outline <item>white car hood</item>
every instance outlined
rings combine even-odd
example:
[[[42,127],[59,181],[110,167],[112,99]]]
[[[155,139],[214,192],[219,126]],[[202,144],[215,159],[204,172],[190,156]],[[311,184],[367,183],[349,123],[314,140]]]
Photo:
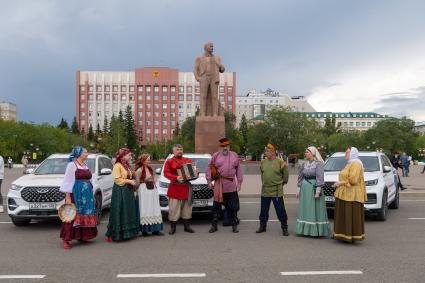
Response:
[[[61,185],[64,178],[64,174],[40,175],[31,174],[20,177],[12,183],[13,184],[26,187],[27,186],[47,186],[58,187]]]
[[[340,171],[333,171],[331,172],[325,172],[324,174],[324,178],[325,182],[334,182],[338,181]],[[364,175],[364,180],[366,181],[378,179],[380,175],[380,172],[378,171],[374,171],[376,172],[365,172]]]

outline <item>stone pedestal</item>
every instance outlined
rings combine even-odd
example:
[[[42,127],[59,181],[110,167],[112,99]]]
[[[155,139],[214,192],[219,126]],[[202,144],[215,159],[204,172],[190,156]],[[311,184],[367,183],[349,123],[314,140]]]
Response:
[[[211,154],[217,151],[219,147],[219,139],[225,137],[225,120],[224,116],[215,116],[217,117],[209,116],[197,116],[195,124],[195,153],[209,153]]]

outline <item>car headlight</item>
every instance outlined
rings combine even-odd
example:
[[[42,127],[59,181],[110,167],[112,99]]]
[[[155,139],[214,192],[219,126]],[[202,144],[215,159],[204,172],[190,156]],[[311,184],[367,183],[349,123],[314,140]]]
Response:
[[[12,184],[10,188],[10,190],[18,191],[23,188],[23,186],[19,186],[19,185]]]
[[[378,184],[379,179],[373,179],[375,180],[371,180],[365,181],[365,185],[368,186],[373,186]]]
[[[169,184],[165,182],[160,181],[159,184],[160,187],[163,188],[168,188],[169,186]]]

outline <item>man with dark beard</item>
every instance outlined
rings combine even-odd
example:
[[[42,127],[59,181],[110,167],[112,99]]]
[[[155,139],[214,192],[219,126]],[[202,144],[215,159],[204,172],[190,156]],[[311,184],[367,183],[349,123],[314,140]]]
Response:
[[[243,175],[238,155],[234,152],[230,150],[230,140],[226,138],[219,139],[221,150],[213,154],[212,158],[209,164],[206,174],[209,188],[214,190],[213,218],[211,227],[209,232],[213,233],[217,231],[218,215],[221,210],[222,204],[224,204],[226,212],[230,219],[230,223],[232,226],[232,230],[235,234],[239,232],[237,227],[238,223],[237,213],[239,209],[239,201],[238,192],[240,191],[243,180]]]
[[[193,160],[183,157],[183,147],[179,144],[173,145],[173,152],[174,156],[166,161],[164,165],[164,176],[170,180],[171,182],[168,189],[167,195],[169,199],[169,214],[168,216],[171,226],[169,233],[171,235],[175,234],[177,221],[182,218],[184,222],[184,231],[190,233],[194,233],[194,230],[190,226],[190,220],[192,217],[192,205],[189,199],[189,184],[183,180],[183,177],[178,175],[177,170],[181,168],[185,164],[192,163]]]

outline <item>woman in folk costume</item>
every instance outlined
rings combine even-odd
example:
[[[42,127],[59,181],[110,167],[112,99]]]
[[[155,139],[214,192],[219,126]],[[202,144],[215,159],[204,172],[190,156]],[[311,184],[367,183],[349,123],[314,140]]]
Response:
[[[149,154],[142,154],[137,161],[135,167],[136,171],[135,172],[136,185],[138,188],[139,209],[140,217],[140,230],[145,237],[149,233],[160,236],[165,235],[161,232],[163,229],[163,222],[160,208],[159,197],[155,182],[155,177],[154,172],[150,164],[150,158]]]
[[[75,239],[81,242],[85,242],[96,237],[97,235],[97,221],[95,205],[93,195],[93,187],[91,182],[92,174],[85,162],[88,156],[88,151],[84,148],[79,146],[73,148],[70,156],[69,157],[69,162],[66,168],[64,179],[60,187],[59,191],[66,193],[66,204],[74,203],[76,207],[77,211],[75,219],[70,223],[62,223],[60,235],[63,241],[63,248],[68,249],[72,248],[71,241]]]
[[[300,235],[318,237],[328,236],[330,232],[325,199],[321,189],[324,184],[324,162],[319,152],[316,147],[312,146],[306,149],[305,154],[307,162],[302,165],[299,172],[298,181],[298,188],[297,197],[300,201],[299,202],[298,215],[296,227],[296,234]]]
[[[113,173],[114,180],[108,228],[106,234],[108,242],[126,240],[137,236],[139,232],[139,220],[137,214],[137,205],[134,193],[136,182],[134,179],[134,174],[131,169],[129,163],[132,157],[130,150],[126,148],[121,148],[116,155],[116,162],[114,165],[112,175]]]
[[[335,183],[336,190],[335,193],[334,231],[333,238],[349,242],[360,241],[365,238],[364,217],[364,204],[367,199],[366,188],[365,188],[363,164],[359,157],[359,153],[356,147],[352,147],[346,150],[345,158],[349,162],[339,175],[339,181]]]

